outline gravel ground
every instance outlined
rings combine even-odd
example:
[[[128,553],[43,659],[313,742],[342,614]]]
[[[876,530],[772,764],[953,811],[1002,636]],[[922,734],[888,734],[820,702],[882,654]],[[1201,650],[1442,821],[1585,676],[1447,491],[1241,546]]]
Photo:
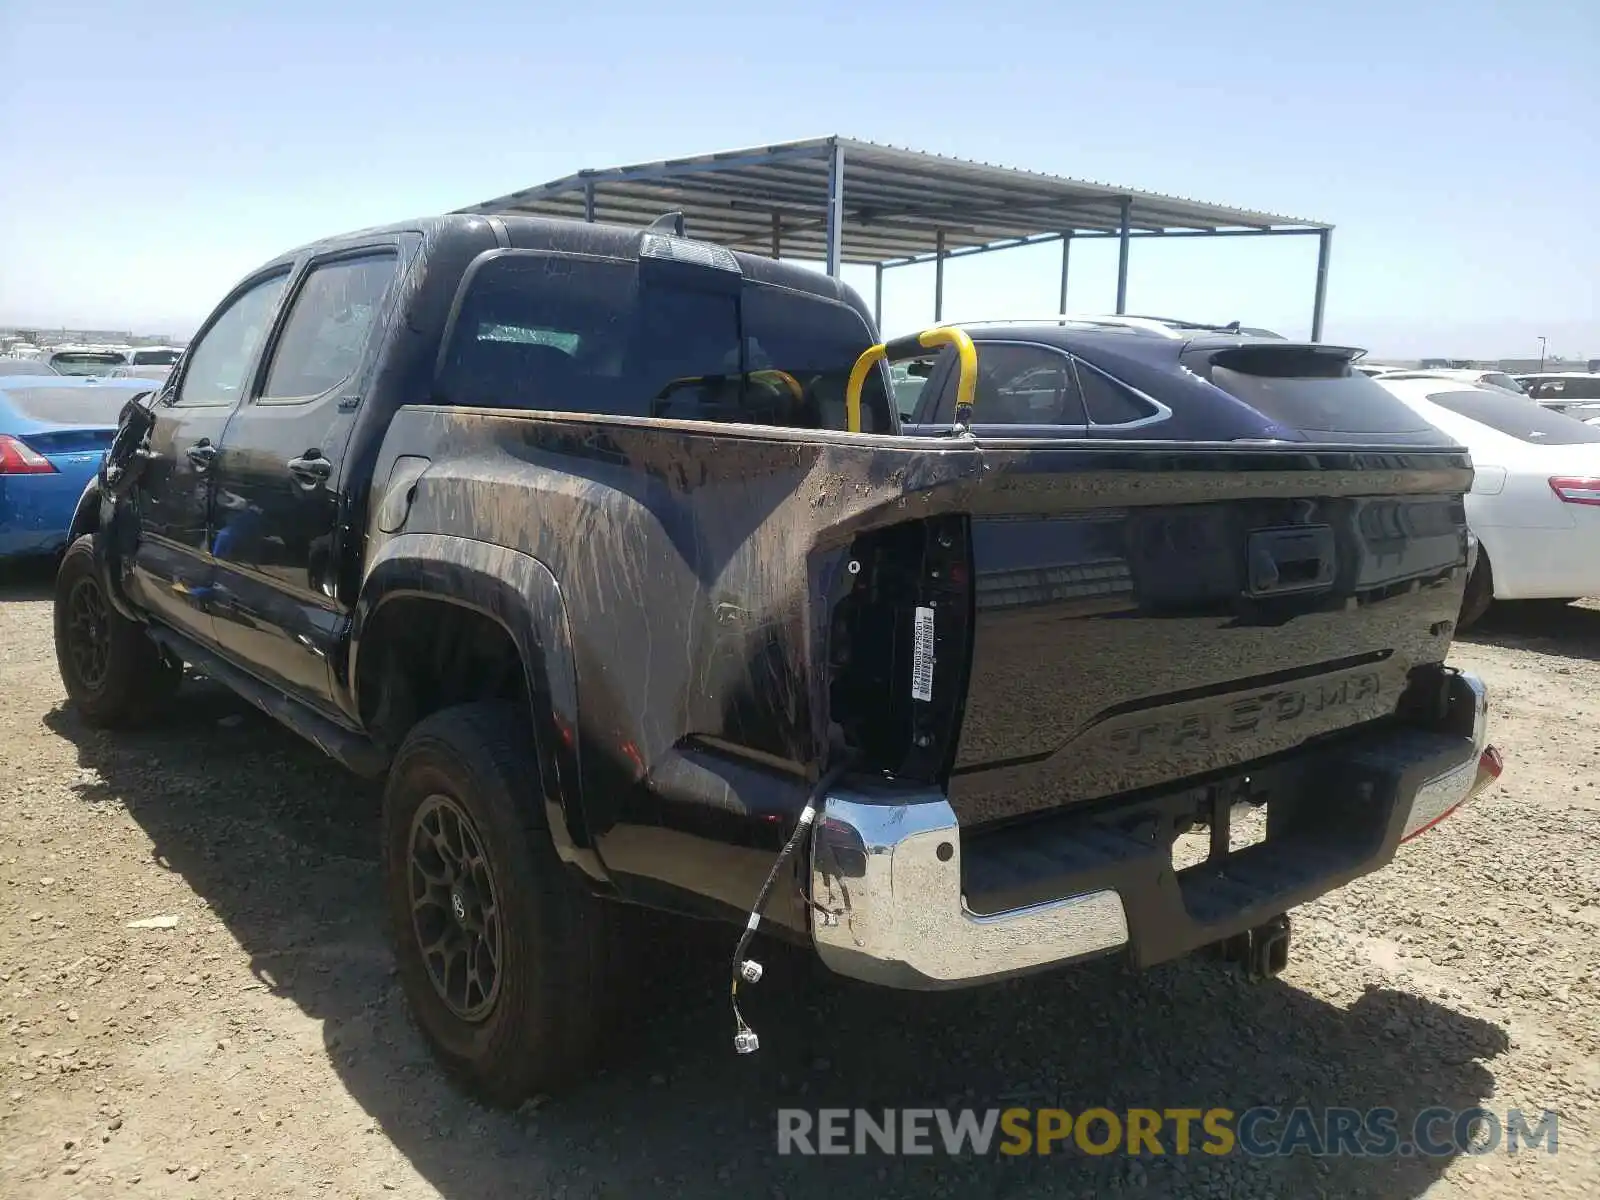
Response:
[[[291,736],[203,681],[188,687],[175,717],[151,732],[105,737],[65,712],[51,651],[48,582],[38,574],[0,584],[0,1190],[6,1197],[109,1196],[601,1197],[722,1194],[745,1197],[1086,1196],[1129,1189],[1179,1196],[1597,1196],[1600,1180],[1600,606],[1499,614],[1454,656],[1489,679],[1507,776],[1474,805],[1409,847],[1393,867],[1297,912],[1290,967],[1279,979],[1254,986],[1211,962],[1177,962],[1138,976],[1108,962],[975,992],[923,996],[827,985],[780,957],[748,1005],[765,1047],[752,1059],[733,1056],[722,981],[728,939],[700,932],[670,941],[670,959],[645,964],[613,1065],[580,1093],[509,1116],[473,1107],[442,1082],[407,1020],[380,931],[375,854],[376,796]],[[1296,1102],[1353,1107],[1551,1109],[1560,1113],[1560,1152],[1358,1159],[1000,1157],[803,1160],[775,1155],[775,1109],[785,1106],[1287,1106]]]

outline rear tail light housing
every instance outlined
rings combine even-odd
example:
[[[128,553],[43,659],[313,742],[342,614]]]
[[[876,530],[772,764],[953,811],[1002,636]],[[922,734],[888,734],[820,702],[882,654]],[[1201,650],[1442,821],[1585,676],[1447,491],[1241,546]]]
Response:
[[[21,475],[54,473],[56,469],[49,459],[19,439],[9,435],[0,435],[0,475]]]
[[[968,521],[964,516],[945,516],[906,522],[861,534],[848,549],[832,598],[829,638],[829,714],[855,756],[856,770],[922,783],[942,782],[953,765],[971,655],[973,592]]]
[[[1549,485],[1559,499],[1566,503],[1596,506],[1600,506],[1600,477],[1570,477],[1563,476],[1549,478]]]

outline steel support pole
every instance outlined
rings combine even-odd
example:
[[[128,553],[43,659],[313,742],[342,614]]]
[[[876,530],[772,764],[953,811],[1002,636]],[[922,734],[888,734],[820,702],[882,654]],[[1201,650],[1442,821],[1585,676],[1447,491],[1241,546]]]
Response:
[[[844,152],[842,146],[836,143],[831,148],[829,161],[828,192],[826,220],[826,270],[831,277],[839,278],[841,274],[842,240],[844,217]]]
[[[1324,322],[1327,280],[1331,250],[1331,229],[1325,229],[1318,232],[1318,253],[1311,332],[1311,341],[1318,342],[1322,341]]]
[[[873,311],[875,324],[881,336],[882,326],[882,309],[884,265],[880,262],[875,268],[874,307]]]
[[[1119,255],[1116,300],[1116,314],[1126,314],[1127,284],[1130,243],[1130,225],[1132,201],[1130,197],[1123,197],[1120,202]]]
[[[584,187],[585,222],[592,223],[596,220],[596,188],[594,182],[587,182]]]
[[[1069,230],[1062,233],[1062,247],[1058,313],[1066,314],[1067,310],[1070,258],[1070,250],[1073,236],[1073,232]]]
[[[781,215],[775,211],[771,216],[771,256],[775,261],[781,257]]]
[[[942,320],[944,288],[945,235],[943,229],[936,231],[935,274],[935,290],[934,319],[936,323]]]

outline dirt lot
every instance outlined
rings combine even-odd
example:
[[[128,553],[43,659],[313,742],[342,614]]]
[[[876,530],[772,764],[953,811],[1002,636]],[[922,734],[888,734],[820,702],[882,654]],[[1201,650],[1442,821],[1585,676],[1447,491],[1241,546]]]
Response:
[[[53,660],[45,575],[0,582],[0,1193],[6,1196],[505,1197],[1091,1196],[1126,1189],[1176,1195],[1442,1197],[1600,1195],[1600,606],[1499,615],[1455,656],[1488,678],[1508,773],[1497,789],[1410,847],[1392,868],[1297,913],[1291,967],[1278,981],[1254,986],[1208,962],[1175,963],[1138,977],[1107,963],[983,991],[929,996],[796,984],[805,976],[774,970],[748,1004],[766,1045],[753,1059],[733,1056],[723,986],[725,939],[695,936],[692,953],[642,969],[627,1051],[581,1093],[509,1116],[474,1108],[442,1083],[406,1018],[380,930],[375,859],[375,796],[294,738],[203,682],[186,690],[179,713],[155,731],[111,737],[85,730],[64,708]],[[1287,1106],[1294,1103],[1397,1108],[1404,1118],[1429,1105],[1559,1111],[1559,1152],[1366,1159],[1052,1158],[795,1159],[774,1154],[778,1106]],[[129,928],[151,917],[172,928]]]

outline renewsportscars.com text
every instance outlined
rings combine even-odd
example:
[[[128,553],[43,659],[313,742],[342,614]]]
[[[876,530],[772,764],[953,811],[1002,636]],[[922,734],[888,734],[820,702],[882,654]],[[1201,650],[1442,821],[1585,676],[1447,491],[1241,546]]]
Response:
[[[1556,1154],[1558,1150],[1558,1118],[1555,1112],[1526,1113],[1512,1108],[1502,1115],[1480,1108],[1425,1108],[1406,1121],[1392,1108],[1219,1108],[1112,1109],[1097,1107],[1076,1111],[1056,1108],[958,1109],[779,1109],[777,1115],[777,1150],[783,1155],[975,1155],[1190,1155],[1280,1157],[1291,1155],[1375,1157],[1414,1156],[1441,1157],[1534,1151]]]

